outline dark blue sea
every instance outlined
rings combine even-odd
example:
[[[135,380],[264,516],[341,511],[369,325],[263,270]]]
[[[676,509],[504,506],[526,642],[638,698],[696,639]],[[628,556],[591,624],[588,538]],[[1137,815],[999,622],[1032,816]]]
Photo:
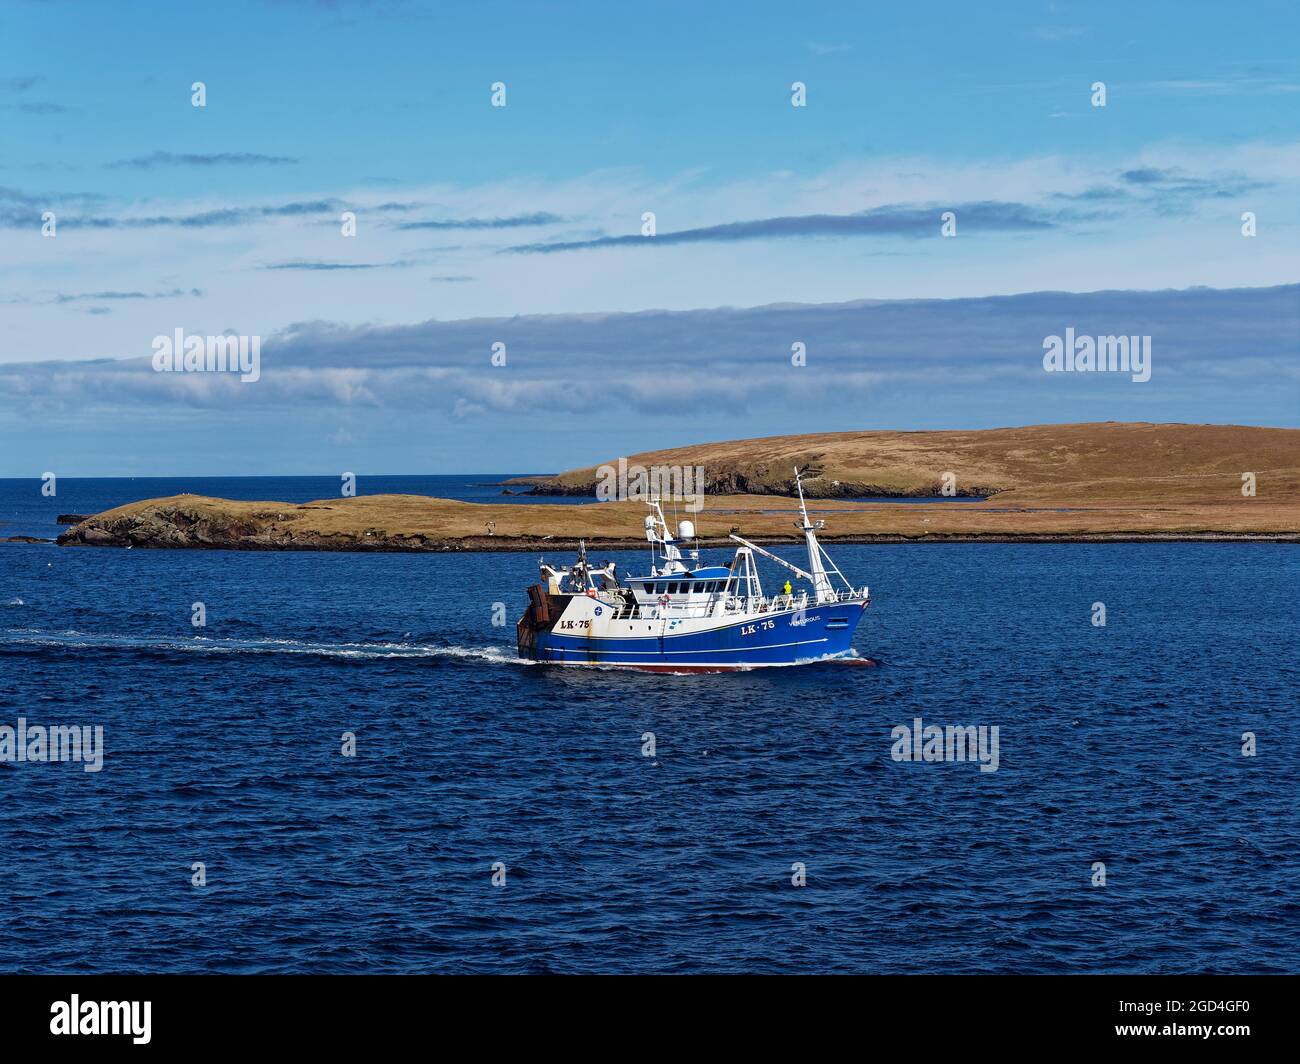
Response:
[[[183,552],[0,545],[0,724],[103,726],[103,770],[89,774],[77,763],[0,763],[0,971],[25,972],[1300,972],[1300,629],[1296,617],[1300,551],[1284,544],[1175,544],[858,546],[832,552],[853,583],[870,583],[874,600],[856,634],[863,665],[832,664],[734,674],[677,676],[537,667],[515,661],[513,628],[538,559],[519,553],[445,555]],[[290,501],[338,495],[335,479],[61,482],[55,500],[40,498],[38,481],[0,481],[1,535],[56,535],[52,517],[178,490]],[[920,717],[926,724],[998,726],[1000,764],[895,762],[891,729]],[[359,489],[452,492],[445,483],[402,487],[361,477]],[[206,605],[206,627],[191,625],[194,602]],[[355,757],[340,754],[344,732],[356,735]],[[1094,602],[1106,604],[1106,627],[1092,625]],[[1245,732],[1255,734],[1256,756],[1242,756]]]

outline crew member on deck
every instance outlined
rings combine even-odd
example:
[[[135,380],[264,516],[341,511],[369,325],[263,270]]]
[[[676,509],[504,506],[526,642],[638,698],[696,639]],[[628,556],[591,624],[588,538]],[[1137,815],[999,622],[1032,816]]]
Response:
[[[792,587],[790,582],[787,577],[784,584],[784,594],[788,597],[792,591]]]

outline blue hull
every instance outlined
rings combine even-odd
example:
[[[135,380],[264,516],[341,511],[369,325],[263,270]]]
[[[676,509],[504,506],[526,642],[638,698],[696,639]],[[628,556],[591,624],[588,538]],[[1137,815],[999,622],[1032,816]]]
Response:
[[[521,648],[521,652],[537,661],[558,664],[610,665],[681,670],[791,665],[849,653],[856,626],[865,609],[859,602],[814,607],[801,611],[765,614],[704,632],[674,634],[671,620],[664,635],[613,638],[558,634],[553,631],[537,631],[531,648]]]

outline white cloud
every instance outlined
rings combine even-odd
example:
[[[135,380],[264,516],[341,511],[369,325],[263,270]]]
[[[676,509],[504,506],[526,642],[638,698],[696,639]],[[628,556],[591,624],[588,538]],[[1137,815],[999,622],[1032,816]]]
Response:
[[[388,324],[478,316],[845,300],[867,296],[887,298],[962,296],[1052,288],[1070,289],[1264,285],[1293,280],[1300,144],[1245,143],[1209,156],[1203,144],[1170,141],[1133,153],[1082,158],[1056,155],[956,163],[920,157],[850,161],[810,175],[791,168],[751,178],[719,180],[700,170],[657,181],[633,170],[605,170],[557,181],[523,177],[466,187],[437,184],[405,189],[312,189],[293,197],[298,202],[339,201],[357,209],[358,236],[343,238],[333,220],[289,215],[232,227],[87,230],[66,227],[52,241],[31,230],[9,230],[0,249],[0,276],[8,292],[203,289],[202,299],[120,302],[109,316],[87,316],[79,306],[10,305],[9,332],[0,362],[144,355],[153,335],[174,331],[271,335],[291,321],[322,319]],[[645,210],[655,212],[660,233],[752,219],[820,213],[847,214],[894,204],[954,204],[990,200],[1060,208],[1059,194],[1079,196],[1115,183],[1121,172],[1143,167],[1180,170],[1199,177],[1276,183],[1239,198],[1187,200],[1188,214],[1162,218],[1157,198],[1092,206],[1123,214],[1069,231],[977,237],[961,228],[954,240],[932,239],[881,238],[773,240],[740,245],[586,251],[540,257],[502,254],[524,230],[460,230],[432,243],[429,232],[388,229],[395,215],[378,209],[393,200],[429,205],[400,217],[492,218],[543,212],[566,221],[525,231],[527,241],[637,233]],[[82,201],[78,211],[137,218],[249,207],[263,201],[192,200],[117,206]],[[266,271],[267,261],[412,262],[386,270]],[[1257,212],[1262,232],[1254,241],[1239,238],[1236,217],[1244,208]],[[335,382],[355,402],[366,401],[363,382]],[[474,278],[457,284],[436,284],[431,276]]]

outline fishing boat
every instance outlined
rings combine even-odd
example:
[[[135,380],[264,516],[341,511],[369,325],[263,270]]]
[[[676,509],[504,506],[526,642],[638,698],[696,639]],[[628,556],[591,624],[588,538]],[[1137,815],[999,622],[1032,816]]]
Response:
[[[795,526],[801,530],[808,550],[806,570],[732,532],[729,537],[739,545],[729,565],[701,565],[694,522],[681,520],[674,536],[665,519],[659,495],[649,495],[644,528],[651,554],[648,574],[620,576],[614,561],[597,566],[589,562],[583,540],[576,563],[565,568],[540,561],[540,582],[528,588],[529,605],[517,624],[519,657],[549,664],[619,667],[669,671],[712,671],[794,665],[853,655],[851,638],[870,600],[869,589],[852,587],[816,539],[825,522],[809,520],[800,475],[795,469],[801,519]],[[757,554],[792,572],[803,587],[765,596],[756,563]]]

